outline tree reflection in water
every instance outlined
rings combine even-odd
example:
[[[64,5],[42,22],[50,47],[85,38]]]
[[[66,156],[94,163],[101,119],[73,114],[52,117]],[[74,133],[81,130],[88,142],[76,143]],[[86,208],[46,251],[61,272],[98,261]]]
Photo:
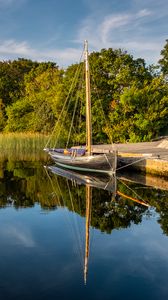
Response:
[[[164,233],[168,235],[168,191],[145,186],[129,181],[123,180],[123,173],[121,181],[120,177],[115,184],[113,179],[110,183],[105,177],[92,180],[87,182],[88,178],[73,179],[70,173],[66,176],[45,168],[41,162],[30,162],[18,161],[14,162],[6,161],[1,163],[0,176],[0,206],[4,207],[12,204],[16,209],[23,207],[30,207],[38,203],[40,204],[42,209],[48,210],[52,210],[58,207],[66,207],[70,210],[74,210],[78,214],[85,216],[86,205],[85,192],[85,184],[89,183],[92,187],[92,212],[91,225],[96,228],[109,233],[114,229],[125,228],[131,225],[131,223],[137,224],[140,223],[145,215],[149,217],[153,209],[150,208],[134,201],[132,199],[140,199],[154,208],[159,215],[159,223]],[[129,196],[130,199],[126,198],[124,195]],[[70,190],[71,197],[68,195]],[[73,200],[73,209],[72,206],[72,198]]]

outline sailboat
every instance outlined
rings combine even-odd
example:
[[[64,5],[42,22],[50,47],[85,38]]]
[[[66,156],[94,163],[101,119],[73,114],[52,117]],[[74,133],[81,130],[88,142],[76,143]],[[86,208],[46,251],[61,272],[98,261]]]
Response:
[[[51,157],[59,167],[62,167],[67,169],[87,172],[104,173],[111,175],[115,174],[117,161],[116,155],[116,151],[111,151],[97,154],[92,152],[92,127],[91,108],[90,75],[89,64],[88,43],[86,40],[84,44],[85,70],[85,77],[86,99],[86,147],[74,147],[67,149],[47,148],[43,148]]]

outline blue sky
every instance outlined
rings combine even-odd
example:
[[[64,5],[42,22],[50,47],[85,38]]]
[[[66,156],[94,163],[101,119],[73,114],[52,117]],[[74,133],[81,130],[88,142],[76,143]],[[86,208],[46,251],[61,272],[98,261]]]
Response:
[[[55,61],[61,68],[79,61],[81,51],[83,47],[83,41],[88,38],[90,51],[98,51],[104,48],[119,48],[126,50],[136,58],[141,57],[145,59],[147,63],[157,63],[158,59],[168,37],[168,0],[68,0],[0,0],[0,60],[6,60],[21,57],[29,58],[33,60],[44,61]]]

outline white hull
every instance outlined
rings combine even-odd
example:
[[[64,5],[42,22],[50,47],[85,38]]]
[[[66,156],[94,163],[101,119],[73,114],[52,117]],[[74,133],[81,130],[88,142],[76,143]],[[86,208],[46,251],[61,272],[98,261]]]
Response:
[[[54,152],[49,152],[50,155],[57,165],[65,168],[73,170],[77,170],[87,172],[106,173],[111,175],[115,173],[116,167],[116,162],[115,153],[105,154],[93,155],[87,156],[87,155],[79,157],[74,157],[70,155],[66,155],[58,153],[58,154]]]

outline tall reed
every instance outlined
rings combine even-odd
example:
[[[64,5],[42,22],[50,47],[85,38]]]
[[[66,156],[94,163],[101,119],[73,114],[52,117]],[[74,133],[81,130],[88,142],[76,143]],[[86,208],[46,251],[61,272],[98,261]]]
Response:
[[[46,153],[43,150],[48,140],[48,135],[39,134],[31,133],[4,133],[0,134],[0,160],[8,159],[17,160],[37,160],[46,159],[47,157]]]

